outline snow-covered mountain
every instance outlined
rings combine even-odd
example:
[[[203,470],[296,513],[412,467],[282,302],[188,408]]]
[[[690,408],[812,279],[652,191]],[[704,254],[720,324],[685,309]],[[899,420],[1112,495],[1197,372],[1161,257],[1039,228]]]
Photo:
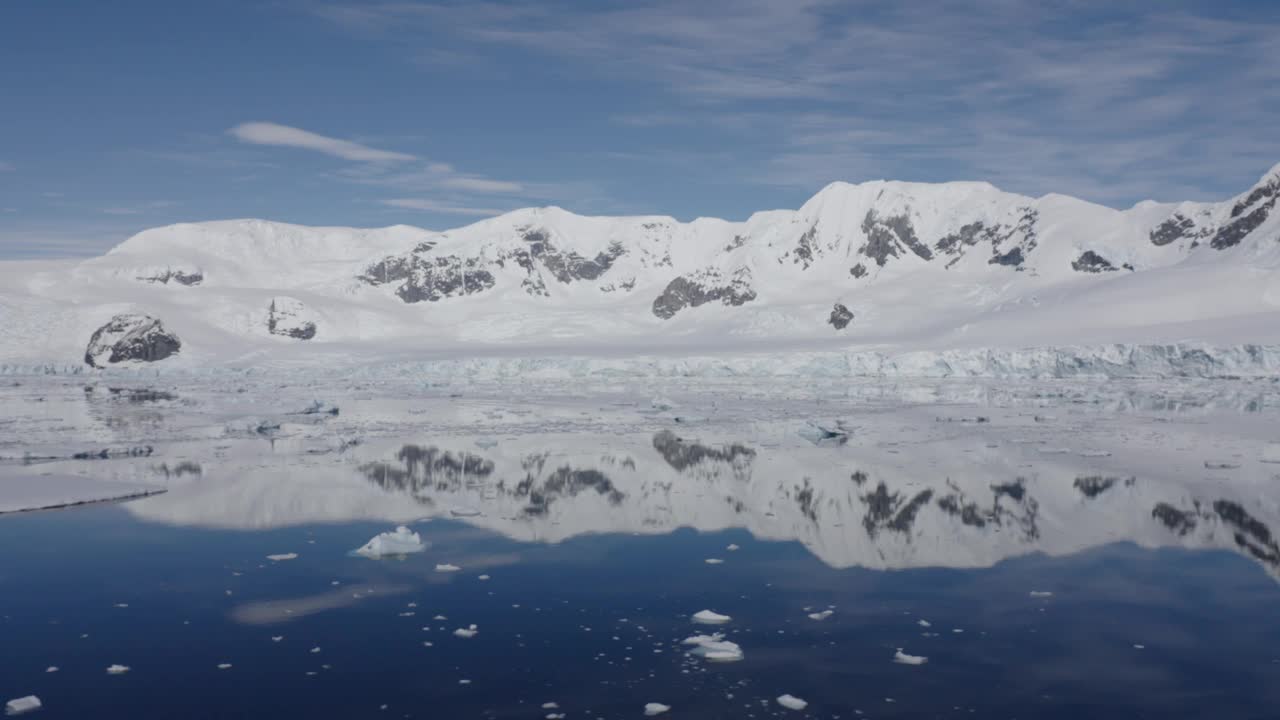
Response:
[[[141,232],[103,256],[78,263],[0,263],[0,364],[73,366],[95,357],[109,365],[159,361],[169,366],[335,363],[448,355],[567,354],[808,350],[959,351],[1057,346],[1201,344],[1217,348],[1280,344],[1280,169],[1279,164],[1243,194],[1221,203],[1140,204],[1124,212],[1059,195],[1032,198],[1000,191],[987,183],[833,183],[796,210],[755,213],[743,223],[701,218],[685,224],[668,217],[582,217],[556,207],[520,210],[443,233],[402,226],[379,229],[313,228],[256,220],[180,224]],[[86,353],[91,336],[107,325],[132,344],[125,350],[100,344]]]

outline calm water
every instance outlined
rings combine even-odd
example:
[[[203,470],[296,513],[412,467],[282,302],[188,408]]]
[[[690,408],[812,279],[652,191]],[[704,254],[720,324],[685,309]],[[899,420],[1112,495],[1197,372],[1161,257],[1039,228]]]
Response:
[[[1280,718],[1280,577],[1276,419],[1250,404],[1217,412],[1145,406],[1138,411],[951,404],[838,411],[856,431],[843,441],[816,438],[802,408],[765,414],[752,407],[720,423],[686,400],[680,420],[651,410],[589,408],[511,409],[498,402],[462,408],[448,399],[454,432],[404,432],[405,426],[439,420],[443,411],[395,412],[396,424],[369,413],[285,421],[268,433],[211,405],[123,404],[79,422],[116,448],[178,426],[149,456],[2,466],[0,477],[51,471],[164,485],[168,493],[129,503],[0,516],[0,700],[38,694],[48,718],[546,718],[637,718],[651,701],[672,706],[667,718]],[[423,553],[376,560],[351,554],[371,537],[404,523],[430,544]],[[714,664],[689,654],[684,638],[713,631],[742,646],[742,661]],[[58,406],[10,427],[65,426],[80,389]],[[82,449],[52,430],[39,440],[46,454]],[[713,628],[690,622],[704,608],[732,617]],[[785,709],[774,700],[787,693],[809,702],[803,711]],[[16,430],[7,445],[20,457],[30,444]],[[928,662],[895,664],[897,649]],[[528,433],[532,418],[558,432]],[[475,624],[474,638],[453,634]]]

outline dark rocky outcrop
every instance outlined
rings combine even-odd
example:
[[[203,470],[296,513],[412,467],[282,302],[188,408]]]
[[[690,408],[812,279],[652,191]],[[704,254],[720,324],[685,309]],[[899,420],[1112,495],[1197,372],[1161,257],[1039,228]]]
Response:
[[[171,282],[186,286],[195,286],[203,282],[204,278],[203,272],[199,270],[184,271],[180,270],[168,269],[148,276],[140,276],[136,278],[144,282],[160,284],[167,284]]]
[[[1073,271],[1082,272],[1095,273],[1106,272],[1115,272],[1117,269],[1110,261],[1093,251],[1089,250],[1082,253],[1072,264]]]
[[[1237,245],[1250,233],[1262,224],[1269,216],[1280,199],[1280,178],[1275,178],[1271,182],[1258,186],[1243,200],[1232,207],[1231,220],[1217,230],[1210,241],[1210,246],[1217,250],[1223,250]]]
[[[1152,509],[1152,517],[1159,521],[1169,529],[1175,532],[1180,536],[1185,536],[1197,526],[1197,514],[1192,511],[1186,511],[1180,510],[1167,503],[1161,502]]]
[[[127,361],[154,362],[165,359],[179,352],[181,343],[177,336],[168,331],[158,319],[144,314],[121,314],[115,316],[107,323],[94,332],[89,341],[84,358],[87,365],[98,368]]]
[[[740,306],[755,299],[757,295],[750,285],[750,271],[743,267],[726,279],[716,270],[706,270],[689,277],[680,276],[671,281],[653,303],[652,314],[662,319],[670,319],[682,309],[696,307],[711,302],[717,302],[731,306]]]
[[[1016,247],[1004,253],[998,253],[994,255],[989,259],[988,264],[1007,266],[1016,268],[1021,266],[1025,260],[1021,247]]]
[[[931,260],[934,254],[917,236],[907,214],[881,217],[873,210],[869,210],[862,223],[862,230],[867,236],[867,242],[859,252],[873,260],[882,268],[890,257],[899,257],[905,248],[925,260]]]
[[[314,321],[306,320],[303,316],[307,310],[302,303],[291,298],[276,298],[271,301],[268,310],[267,328],[271,334],[302,340],[309,340],[315,337],[317,328]]]
[[[827,321],[831,325],[838,330],[844,330],[854,318],[854,313],[847,307],[840,303],[835,303]]]
[[[889,530],[894,532],[907,533],[911,530],[919,510],[933,498],[933,490],[927,489],[919,492],[908,500],[898,492],[890,493],[882,481],[872,492],[861,497],[866,506],[866,513],[863,519],[864,528],[870,537],[875,538],[881,530]]]
[[[850,273],[855,279],[859,279],[867,275],[868,271],[864,264],[859,263],[850,268]]]
[[[652,441],[653,446],[673,469],[682,472],[693,466],[705,463],[719,463],[732,465],[749,464],[755,459],[756,452],[753,448],[738,444],[733,444],[723,448],[716,448],[696,443],[687,443],[670,431],[661,431],[655,435]]]
[[[1157,246],[1164,246],[1184,238],[1196,236],[1196,223],[1178,212],[1150,231],[1149,236],[1152,243]]]

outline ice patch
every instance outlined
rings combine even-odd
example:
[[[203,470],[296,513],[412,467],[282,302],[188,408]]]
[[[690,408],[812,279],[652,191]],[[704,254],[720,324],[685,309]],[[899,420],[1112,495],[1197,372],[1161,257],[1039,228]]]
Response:
[[[217,669],[222,670],[232,669],[232,663],[221,663],[217,665]]]
[[[298,557],[298,553],[284,553],[282,554],[274,554],[266,556],[268,560],[277,561],[285,561],[295,559]]]
[[[426,547],[422,541],[419,534],[410,530],[404,526],[398,526],[394,532],[387,532],[377,535],[360,548],[355,551],[356,554],[375,559],[390,555],[400,555],[419,552],[423,551]]]
[[[462,638],[471,638],[478,634],[478,630],[477,625],[473,624],[466,628],[458,628],[452,633],[456,636]]]
[[[42,704],[38,697],[34,695],[27,696],[14,699],[8,701],[5,706],[6,715],[16,715],[36,710],[41,708]]]
[[[670,706],[660,703],[652,702],[646,704],[644,707],[644,714],[647,716],[656,716],[668,712],[671,708]]]
[[[807,617],[816,621],[822,621],[834,614],[834,611],[827,609],[819,612],[809,613]]]
[[[1053,596],[1053,592],[1049,591],[1030,591],[1028,596],[1035,598],[1045,598]]]
[[[726,550],[731,552],[739,550],[741,548],[736,544],[731,544],[727,546]]]
[[[444,573],[448,573],[457,572],[461,570],[459,566],[447,563],[442,564],[437,564],[435,567],[435,572]]]
[[[807,708],[808,702],[804,700],[789,694],[784,694],[776,698],[776,702],[787,709],[799,711]]]
[[[724,559],[714,558],[707,558],[705,561],[706,564],[713,565],[718,565],[724,563]]]
[[[931,624],[928,620],[921,619],[916,622],[921,627],[927,628],[931,627]]]
[[[928,657],[912,655],[904,653],[902,649],[898,648],[895,653],[893,659],[893,663],[908,665],[922,665],[928,662]]]
[[[692,620],[696,623],[703,624],[723,624],[727,623],[731,620],[730,616],[720,614],[710,610],[703,610],[696,613],[692,616]]]
[[[712,662],[735,662],[743,659],[744,653],[739,645],[731,641],[724,640],[722,634],[717,633],[710,635],[700,635],[692,636],[683,640],[683,644],[696,646],[691,653]]]
[[[123,674],[129,672],[131,668],[130,667],[118,664],[112,664],[105,669],[108,674]]]

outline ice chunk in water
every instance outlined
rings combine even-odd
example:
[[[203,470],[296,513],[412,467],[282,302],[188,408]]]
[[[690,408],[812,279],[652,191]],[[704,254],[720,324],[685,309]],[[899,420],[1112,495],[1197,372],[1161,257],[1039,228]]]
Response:
[[[435,566],[435,572],[446,573],[457,572],[461,570],[459,566],[447,563],[439,564]]]
[[[471,638],[478,634],[477,625],[473,624],[466,628],[459,628],[454,631],[454,635],[461,638]]]
[[[832,615],[834,611],[828,609],[819,612],[809,613],[808,616],[811,619],[817,621],[821,621],[826,619]]]
[[[660,703],[652,702],[646,704],[644,707],[644,714],[647,716],[654,716],[668,712],[671,708],[667,705]]]
[[[295,559],[298,557],[298,553],[284,553],[280,554],[274,554],[266,556],[268,560],[279,562],[280,561],[285,561]]]
[[[7,715],[15,715],[32,711],[41,708],[43,704],[35,694],[10,700],[6,704],[5,709]]]
[[[720,614],[710,610],[703,610],[696,613],[692,616],[692,620],[696,623],[703,624],[722,624],[727,623],[731,620],[730,616]]]
[[[901,648],[897,648],[892,661],[898,664],[913,665],[922,665],[928,662],[927,657],[921,656],[917,656],[904,653]]]
[[[778,704],[786,708],[799,711],[807,707],[808,702],[789,694],[785,694],[775,698]]]
[[[356,554],[372,558],[378,558],[388,555],[397,555],[420,552],[424,550],[425,546],[421,539],[419,534],[410,530],[404,526],[398,526],[394,532],[380,533],[363,546],[355,551]]]
[[[697,635],[684,639],[683,644],[696,646],[691,653],[713,662],[733,662],[743,660],[744,654],[739,644],[724,639],[722,634],[717,633],[710,635]]]
[[[130,668],[126,666],[118,664],[112,664],[105,670],[109,674],[123,674],[129,672]]]

